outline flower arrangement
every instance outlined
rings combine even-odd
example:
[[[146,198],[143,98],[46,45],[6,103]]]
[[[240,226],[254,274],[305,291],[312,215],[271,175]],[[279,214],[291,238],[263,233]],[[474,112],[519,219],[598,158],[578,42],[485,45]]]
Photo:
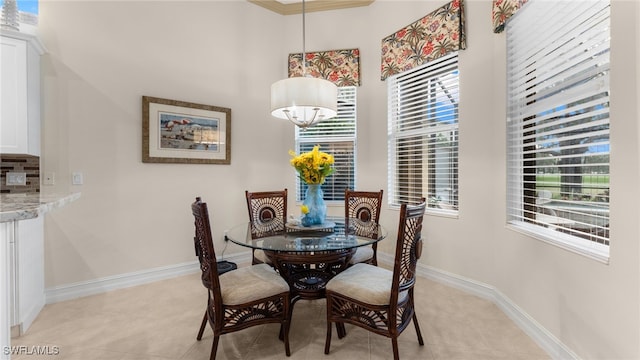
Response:
[[[293,157],[290,161],[291,165],[295,168],[298,173],[300,178],[307,184],[322,184],[326,178],[335,172],[333,165],[334,163],[334,158],[332,155],[319,151],[319,145],[315,145],[313,150],[296,156],[295,152],[290,149],[289,154]]]

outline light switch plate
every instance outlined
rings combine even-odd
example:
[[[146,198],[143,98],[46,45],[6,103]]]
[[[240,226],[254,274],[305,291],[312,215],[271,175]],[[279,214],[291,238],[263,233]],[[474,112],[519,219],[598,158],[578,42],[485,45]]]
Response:
[[[6,177],[6,185],[9,186],[26,186],[26,173],[24,172],[7,172]]]
[[[83,173],[81,172],[73,172],[72,175],[72,185],[82,185],[83,183]]]

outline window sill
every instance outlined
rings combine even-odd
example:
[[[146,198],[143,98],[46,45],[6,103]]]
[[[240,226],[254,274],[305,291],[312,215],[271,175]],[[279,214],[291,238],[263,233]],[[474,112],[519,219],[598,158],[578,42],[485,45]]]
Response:
[[[439,209],[427,208],[425,211],[425,215],[431,216],[435,216],[449,218],[457,219],[459,218],[459,214],[457,210],[451,210]]]
[[[457,219],[459,218],[459,214],[458,210],[439,209],[426,207],[425,211],[425,215],[428,216],[435,216],[448,218]],[[398,211],[402,208],[401,207],[397,205],[389,205],[389,209]]]
[[[547,228],[539,227],[541,226],[526,223],[513,221],[507,224],[507,228],[509,229],[563,249],[586,257],[608,265],[609,263],[609,246],[582,239]]]

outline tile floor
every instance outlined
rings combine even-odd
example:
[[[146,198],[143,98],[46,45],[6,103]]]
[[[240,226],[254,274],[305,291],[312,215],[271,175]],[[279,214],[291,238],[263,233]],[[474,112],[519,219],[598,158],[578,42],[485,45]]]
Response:
[[[28,360],[167,360],[204,360],[209,358],[212,341],[212,331],[208,327],[201,342],[196,337],[206,304],[206,293],[199,280],[199,273],[162,281],[47,305],[24,336],[13,339],[12,346],[23,349],[11,359]],[[425,343],[419,347],[413,325],[409,326],[399,338],[401,359],[468,359],[472,360],[491,359],[549,359],[548,355],[526,335],[491,302],[421,277],[416,284],[417,313]],[[323,354],[326,329],[324,300],[296,302],[290,333],[291,359],[393,359],[391,343],[388,338],[347,325],[347,338],[338,339],[334,328],[330,355]],[[279,325],[268,324],[221,336],[217,359],[285,359],[283,343],[278,340]],[[33,355],[37,346],[48,351],[48,355]]]

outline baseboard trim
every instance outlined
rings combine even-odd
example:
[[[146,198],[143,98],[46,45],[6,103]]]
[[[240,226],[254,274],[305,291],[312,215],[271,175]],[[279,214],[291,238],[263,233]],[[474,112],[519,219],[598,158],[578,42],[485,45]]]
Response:
[[[500,308],[508,317],[549,355],[553,359],[580,359],[578,355],[576,354],[510,299],[493,286],[428,266],[418,264],[416,271],[418,275],[425,277],[490,301]],[[389,255],[378,252],[378,262],[387,266],[393,266],[393,257]]]
[[[49,304],[119,289],[140,285],[184,275],[196,273],[200,271],[198,260],[179,264],[122,274],[81,282],[45,289],[45,303]],[[224,256],[224,260],[240,263],[244,261],[247,256],[246,254]]]
[[[530,337],[553,359],[580,359],[577,355],[506,296],[493,286],[428,266],[417,264],[417,271],[419,275],[491,301],[495,304],[519,327]],[[198,261],[194,261],[169,266],[118,275],[46,289],[45,294],[46,304],[102,293],[109,291],[140,285],[184,275],[200,272]],[[240,267],[250,264],[250,254],[240,253],[228,256],[224,259],[237,263]],[[378,261],[387,266],[393,266],[393,256],[378,252]]]

